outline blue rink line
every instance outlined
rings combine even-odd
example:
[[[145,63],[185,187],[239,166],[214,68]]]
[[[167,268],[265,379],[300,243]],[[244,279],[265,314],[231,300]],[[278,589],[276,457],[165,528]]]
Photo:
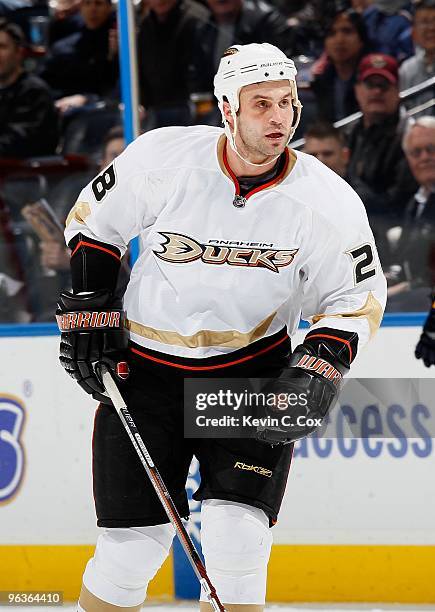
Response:
[[[0,337],[24,337],[47,336],[55,336],[60,334],[56,323],[32,323],[30,324],[0,324]],[[418,313],[413,312],[409,313],[385,313],[381,327],[421,327],[426,319],[427,313]],[[303,320],[300,325],[300,329],[305,329],[310,326]]]

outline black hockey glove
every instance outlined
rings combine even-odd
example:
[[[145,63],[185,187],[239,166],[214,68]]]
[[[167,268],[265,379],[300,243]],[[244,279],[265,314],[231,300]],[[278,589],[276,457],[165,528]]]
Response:
[[[418,343],[415,350],[415,355],[417,359],[422,359],[426,367],[430,367],[431,365],[435,365],[435,296],[434,294],[432,306],[424,326]]]
[[[95,399],[103,403],[112,404],[111,400],[104,393],[104,388],[99,371],[99,364],[104,363],[109,367],[118,383],[124,381],[128,376],[128,365],[126,361],[126,352],[128,341],[128,333],[124,326],[124,316],[121,300],[113,298],[112,294],[106,290],[76,293],[64,292],[60,295],[56,317],[61,334],[60,355],[60,362],[69,375],[76,380],[81,387]]]
[[[273,405],[265,405],[266,416],[278,420],[278,425],[269,425],[257,428],[257,439],[263,442],[271,444],[287,444],[308,436],[321,426],[323,419],[336,402],[341,386],[343,375],[347,373],[349,368],[336,353],[327,346],[321,343],[315,348],[306,344],[299,345],[291,356],[289,365],[278,378],[269,382],[262,391],[268,398],[272,393],[276,398]]]

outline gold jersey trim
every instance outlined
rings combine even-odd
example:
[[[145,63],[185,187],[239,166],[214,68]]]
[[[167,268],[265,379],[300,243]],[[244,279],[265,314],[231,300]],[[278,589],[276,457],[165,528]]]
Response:
[[[74,220],[80,224],[85,225],[85,220],[91,213],[90,206],[88,202],[81,201],[77,201],[74,205],[70,211],[66,220],[65,227],[68,227],[70,223]]]
[[[380,326],[383,314],[383,310],[381,305],[378,300],[374,297],[372,292],[369,292],[366,302],[361,308],[355,311],[347,313],[331,313],[314,315],[312,319],[314,324],[325,318],[358,318],[365,317],[368,321],[370,332],[370,338],[374,335]]]
[[[156,329],[127,319],[125,323],[126,327],[133,333],[148,339],[164,344],[193,348],[217,346],[239,349],[247,346],[260,339],[264,336],[276,314],[276,311],[267,317],[251,330],[247,332],[241,332],[237,330],[214,331],[210,330],[200,330],[194,334],[189,336],[184,336],[174,331]]]

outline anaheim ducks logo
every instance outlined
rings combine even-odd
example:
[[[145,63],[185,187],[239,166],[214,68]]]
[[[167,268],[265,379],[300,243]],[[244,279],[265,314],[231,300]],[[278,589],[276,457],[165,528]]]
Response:
[[[271,248],[263,248],[263,243],[254,243],[218,240],[210,240],[208,244],[202,244],[191,238],[181,234],[165,232],[159,232],[167,240],[162,245],[163,251],[153,251],[158,258],[171,263],[185,263],[200,259],[206,264],[221,265],[226,264],[235,266],[265,268],[279,274],[279,268],[290,265],[299,249],[279,250]]]

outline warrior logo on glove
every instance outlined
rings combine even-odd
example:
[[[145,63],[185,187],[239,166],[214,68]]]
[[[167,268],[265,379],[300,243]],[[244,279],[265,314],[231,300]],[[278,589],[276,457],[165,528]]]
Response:
[[[298,367],[314,372],[335,383],[338,384],[343,378],[341,373],[329,363],[323,359],[319,358],[315,356],[311,356],[304,354],[300,359],[295,365],[294,367]]]
[[[110,328],[119,328],[121,325],[121,311],[83,311],[81,312],[70,312],[56,315],[58,326],[60,331],[71,331],[91,328],[95,329]]]

